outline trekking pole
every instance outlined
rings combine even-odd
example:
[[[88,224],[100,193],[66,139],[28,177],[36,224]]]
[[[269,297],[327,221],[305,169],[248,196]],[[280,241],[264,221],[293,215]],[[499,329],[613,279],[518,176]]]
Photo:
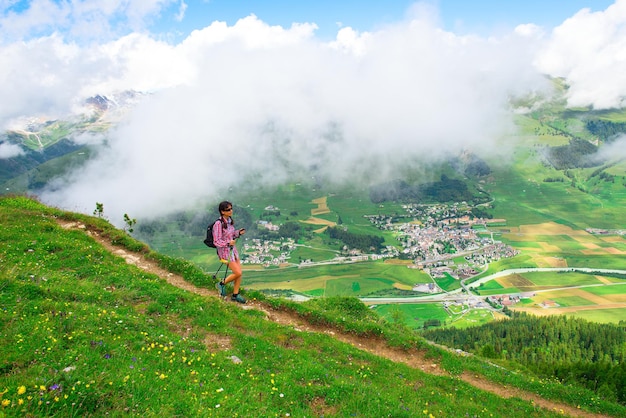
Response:
[[[215,280],[217,280],[217,276],[219,273],[222,267],[224,266],[226,267],[224,275],[224,280],[227,276],[228,268],[228,260],[222,259],[220,257],[220,265],[216,272],[213,274],[212,278]]]
[[[220,264],[219,268],[216,271],[212,276],[213,279],[216,280],[217,280],[217,276],[219,273],[223,265],[224,264]]]

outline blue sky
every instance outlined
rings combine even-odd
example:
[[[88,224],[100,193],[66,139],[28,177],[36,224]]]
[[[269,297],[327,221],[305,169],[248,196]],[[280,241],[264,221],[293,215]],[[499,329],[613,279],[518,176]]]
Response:
[[[0,0],[0,42],[6,39],[27,39],[56,32],[78,42],[122,36],[134,31],[147,32],[175,43],[183,40],[194,30],[201,29],[218,20],[233,26],[238,20],[253,14],[269,25],[278,25],[288,29],[293,23],[313,23],[317,25],[315,36],[322,40],[333,39],[340,28],[348,26],[360,32],[372,31],[410,19],[415,14],[411,11],[419,4],[429,5],[437,26],[458,35],[473,34],[484,36],[506,33],[520,24],[532,23],[549,31],[583,8],[600,11],[612,4],[614,0],[565,0],[561,1],[541,0],[507,1],[481,0],[425,0],[421,2],[406,0],[363,1],[359,0],[325,0],[309,1],[265,0],[261,1],[231,0],[146,0],[134,2],[118,0]]]
[[[322,38],[333,38],[340,26],[349,26],[361,32],[375,30],[381,26],[401,21],[407,17],[407,12],[415,2],[403,0],[366,1],[358,0],[335,1],[331,0],[303,1],[272,0],[262,1],[229,0],[188,0],[183,20],[179,22],[174,19],[174,14],[178,12],[179,4],[173,4],[170,9],[170,13],[164,14],[153,29],[157,31],[178,31],[184,36],[194,29],[198,29],[208,25],[215,20],[224,21],[231,25],[241,18],[253,14],[268,24],[289,27],[293,23],[314,23],[319,27],[315,34]],[[441,28],[460,34],[474,33],[484,35],[510,30],[520,24],[533,23],[547,29],[557,26],[583,8],[589,8],[593,11],[603,10],[614,2],[610,0],[535,0],[513,1],[473,0],[441,0],[427,2],[438,10]]]

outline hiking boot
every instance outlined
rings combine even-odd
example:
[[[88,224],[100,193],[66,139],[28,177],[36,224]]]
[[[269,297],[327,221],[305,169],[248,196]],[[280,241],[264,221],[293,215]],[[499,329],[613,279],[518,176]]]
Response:
[[[218,282],[216,285],[216,287],[221,297],[225,297],[226,295],[226,285],[221,283],[222,282]]]
[[[244,304],[246,303],[246,299],[242,296],[239,294],[235,295],[232,295],[231,297],[231,301],[232,301]]]

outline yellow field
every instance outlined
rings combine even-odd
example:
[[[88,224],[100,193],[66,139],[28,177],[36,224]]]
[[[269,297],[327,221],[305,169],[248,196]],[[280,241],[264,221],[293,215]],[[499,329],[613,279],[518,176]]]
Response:
[[[311,215],[313,216],[327,213],[331,213],[327,205],[327,197],[322,197],[317,199],[312,200],[312,203],[317,205],[317,208],[312,209],[311,211]]]
[[[613,283],[612,281],[602,276],[594,276],[597,280],[605,284],[609,284]]]
[[[564,293],[568,296],[578,296],[596,304],[606,304],[611,302],[606,298],[586,291],[582,289],[570,289]]]
[[[517,241],[528,241],[537,242],[536,236],[567,235],[571,236],[582,235],[591,235],[585,231],[579,230],[574,230],[567,226],[566,226],[552,222],[546,222],[548,223],[525,225],[521,225],[518,227],[510,227],[508,233],[504,233],[503,236],[509,239]]]
[[[508,233],[503,233],[503,237],[511,241],[526,242],[533,242],[540,246],[541,250],[534,252],[530,249],[525,250],[540,267],[567,267],[564,261],[551,260],[547,257],[540,256],[543,253],[558,253],[562,251],[558,239],[554,242],[550,241],[540,241],[540,237],[561,236],[566,236],[570,237],[584,247],[579,253],[586,255],[626,255],[626,251],[613,247],[603,247],[599,244],[606,242],[613,244],[626,242],[623,237],[619,236],[602,237],[591,234],[584,230],[575,230],[567,226],[551,222],[539,224],[523,225],[510,228]]]
[[[561,248],[555,245],[550,244],[545,242],[538,242],[538,243],[544,251],[549,252],[557,252],[561,251]]]
[[[557,257],[537,255],[533,255],[533,260],[537,265],[537,267],[544,268],[556,268],[560,267],[562,268],[567,267],[567,262],[565,259]]]
[[[604,237],[599,237],[599,239],[605,242],[612,243],[623,243],[625,240],[623,236],[608,236]]]
[[[528,225],[522,225],[518,228],[520,233],[530,235],[563,235],[576,236],[580,235],[585,236],[590,236],[592,235],[583,230],[574,230],[570,227],[552,222],[547,222],[547,223]]]
[[[329,226],[336,227],[336,222],[331,221],[317,217],[315,216],[320,214],[331,213],[327,205],[327,197],[321,197],[310,201],[318,207],[311,209],[311,217],[300,222],[315,225],[320,225],[323,227],[313,231],[316,233],[323,233]]]
[[[394,283],[393,286],[394,288],[402,290],[412,290],[412,286],[407,285],[399,283]]]
[[[512,274],[503,277],[497,278],[496,281],[505,288],[509,288],[513,287],[522,290],[526,288],[533,288],[538,287],[534,283],[529,280],[518,274]]]
[[[548,292],[541,292],[537,293],[532,297],[537,307],[531,308],[519,308],[522,309],[545,309],[553,313],[557,310],[565,312],[574,312],[578,309],[597,309],[620,308],[626,308],[626,293],[619,293],[603,295],[599,295],[589,292],[584,289],[573,288],[571,289],[561,289]],[[581,298],[593,304],[592,305],[561,307],[554,307],[548,308],[538,307],[544,302],[562,298],[572,297],[575,296]]]
[[[626,294],[617,294],[597,295],[580,288],[573,288],[569,289],[563,289],[552,291],[536,293],[532,299],[535,305],[524,307],[514,307],[514,310],[530,313],[535,315],[544,316],[558,314],[575,314],[581,311],[601,311],[607,309],[626,309]],[[589,305],[569,306],[558,306],[553,304],[553,301],[568,297],[577,297],[589,302]]]
[[[320,218],[314,217],[310,217],[305,220],[300,222],[309,224],[318,225],[331,226],[335,226],[336,224],[335,222],[328,220]]]
[[[585,250],[581,250],[581,253],[587,255],[599,255],[607,253],[614,255],[625,255],[626,253],[625,251],[622,251],[616,248],[611,247],[605,248],[597,247],[597,248]]]

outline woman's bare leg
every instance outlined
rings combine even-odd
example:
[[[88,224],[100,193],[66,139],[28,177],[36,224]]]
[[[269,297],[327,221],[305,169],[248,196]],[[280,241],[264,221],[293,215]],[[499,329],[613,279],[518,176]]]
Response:
[[[232,272],[224,281],[224,285],[233,281],[234,293],[238,295],[241,282],[242,273],[240,261],[238,260],[233,260],[228,263],[228,268],[230,268]]]

